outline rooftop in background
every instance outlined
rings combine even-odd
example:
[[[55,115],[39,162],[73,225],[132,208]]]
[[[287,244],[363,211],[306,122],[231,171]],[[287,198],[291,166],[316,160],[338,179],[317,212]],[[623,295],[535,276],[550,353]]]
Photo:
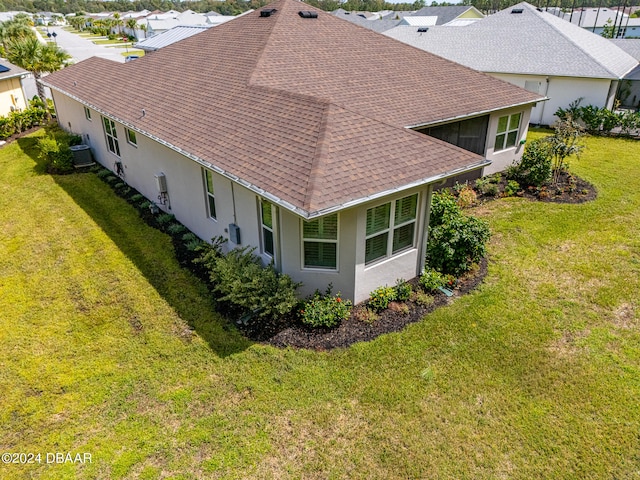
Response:
[[[94,58],[46,76],[45,84],[205,165],[302,216],[312,218],[394,191],[426,183],[486,164],[480,156],[407,128],[461,119],[518,106],[530,105],[544,97],[356,26],[295,0],[280,0],[260,10],[192,36],[132,62],[120,64]]]
[[[0,80],[16,77],[21,77],[29,74],[28,71],[9,62],[5,58],[0,58]]]
[[[522,2],[467,26],[459,27],[430,27],[427,32],[418,32],[418,28],[400,26],[383,33],[393,38],[484,72],[615,79],[623,77],[639,63],[635,59],[602,37],[546,12],[540,11],[526,2]]]
[[[147,52],[152,52],[192,36],[208,29],[214,25],[204,25],[202,26],[177,26],[157,35],[145,39],[135,44],[134,47],[139,48]]]

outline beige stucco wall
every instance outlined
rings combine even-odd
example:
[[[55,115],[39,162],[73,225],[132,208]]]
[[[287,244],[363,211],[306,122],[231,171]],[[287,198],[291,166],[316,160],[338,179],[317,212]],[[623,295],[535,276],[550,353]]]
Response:
[[[427,185],[387,196],[365,204],[343,210],[339,214],[338,271],[302,268],[301,216],[279,207],[275,223],[276,245],[276,268],[304,284],[299,293],[303,296],[311,294],[317,289],[323,291],[332,283],[334,292],[340,291],[344,297],[360,302],[366,299],[371,291],[382,285],[394,285],[398,278],[409,279],[415,277],[421,265],[422,250],[420,246],[424,233],[426,206],[429,191]],[[228,237],[228,225],[235,222],[240,228],[241,246],[254,246],[267,264],[271,259],[261,253],[259,206],[259,195],[213,171],[217,219],[208,218],[206,194],[201,165],[141,134],[136,135],[137,147],[128,144],[124,126],[116,121],[116,128],[121,154],[119,158],[107,150],[101,115],[97,111],[91,110],[91,121],[85,119],[84,105],[54,91],[54,98],[59,122],[63,128],[82,136],[91,147],[95,160],[114,171],[116,161],[122,161],[126,182],[151,200],[158,201],[155,174],[164,173],[166,177],[169,202],[159,207],[175,215],[178,220],[202,239],[209,240],[216,236]],[[419,198],[414,246],[390,258],[365,266],[364,255],[367,209],[418,192]],[[237,246],[228,242],[230,248]]]
[[[9,79],[0,80],[0,115],[6,116],[12,111],[11,107],[21,110],[27,108],[27,105],[22,88],[19,77],[7,78]]]

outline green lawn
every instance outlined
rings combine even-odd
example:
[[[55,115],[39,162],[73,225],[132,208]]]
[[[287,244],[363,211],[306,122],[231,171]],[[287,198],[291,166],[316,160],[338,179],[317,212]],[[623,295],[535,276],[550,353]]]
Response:
[[[133,209],[92,174],[57,176],[44,175],[33,153],[33,137],[3,147],[0,155],[0,452],[42,452],[42,464],[0,464],[0,478],[94,479],[311,478],[627,479],[640,476],[640,165],[638,141],[590,138],[583,158],[572,162],[573,171],[597,185],[600,198],[585,205],[538,204],[518,198],[503,199],[476,209],[492,226],[489,274],[480,289],[401,332],[344,350],[326,352],[279,350],[246,341],[214,313],[204,287],[174,261],[170,239],[142,223]],[[91,464],[46,465],[46,452],[92,453]]]

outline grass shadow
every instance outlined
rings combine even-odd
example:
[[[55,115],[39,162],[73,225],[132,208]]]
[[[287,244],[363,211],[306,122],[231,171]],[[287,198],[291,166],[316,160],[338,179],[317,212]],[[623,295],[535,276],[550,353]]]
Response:
[[[136,209],[119,196],[93,173],[73,173],[68,175],[51,175],[54,180],[103,231],[135,266],[173,310],[221,357],[241,352],[253,344],[232,325],[216,312],[213,299],[205,284],[178,263],[170,236],[148,225],[139,216]],[[34,171],[39,174],[46,173],[46,167],[36,151],[37,137],[28,136],[17,140],[20,147],[35,163]]]

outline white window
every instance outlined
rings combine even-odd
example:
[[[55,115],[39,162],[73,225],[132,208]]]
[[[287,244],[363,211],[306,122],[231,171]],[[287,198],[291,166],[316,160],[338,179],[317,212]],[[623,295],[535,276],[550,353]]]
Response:
[[[261,198],[260,203],[261,237],[262,252],[275,260],[275,229],[274,225],[277,217],[277,208],[270,202]]]
[[[107,145],[109,151],[119,157],[120,153],[119,145],[115,126],[115,122],[103,116],[103,123]]]
[[[388,257],[414,246],[416,220],[417,216],[417,193],[406,197],[371,208],[367,210],[366,228],[365,265],[377,260]]]
[[[132,145],[137,147],[137,143],[136,134],[135,132],[129,129],[124,129],[126,130],[127,142]]]
[[[501,150],[515,146],[519,137],[519,130],[521,117],[521,113],[511,114],[513,115],[504,116],[499,118],[496,138],[495,143],[495,151]]]
[[[85,116],[87,120],[91,121],[91,110],[87,107],[85,105],[84,110]]]
[[[338,214],[333,214],[321,218],[310,221],[303,221],[303,264],[304,268],[308,268],[337,269],[338,241]]]
[[[205,190],[207,205],[207,214],[209,218],[216,219],[216,213],[215,198],[213,182],[213,173],[209,170],[203,168],[203,173],[205,185]]]

